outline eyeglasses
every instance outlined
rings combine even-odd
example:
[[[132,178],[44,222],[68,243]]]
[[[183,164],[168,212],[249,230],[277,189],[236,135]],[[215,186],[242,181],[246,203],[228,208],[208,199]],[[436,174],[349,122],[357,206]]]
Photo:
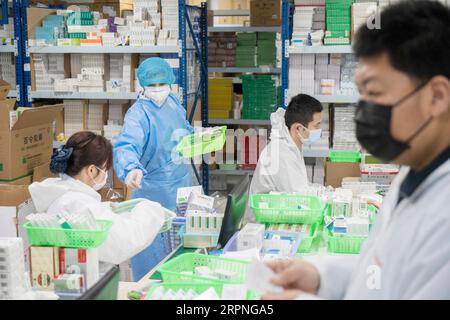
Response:
[[[96,166],[95,166],[97,169],[105,174],[107,173],[107,171]]]

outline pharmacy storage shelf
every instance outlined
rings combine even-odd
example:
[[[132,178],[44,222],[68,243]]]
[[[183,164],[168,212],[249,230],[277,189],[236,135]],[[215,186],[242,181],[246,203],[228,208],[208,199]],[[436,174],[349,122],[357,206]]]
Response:
[[[335,104],[353,104],[358,102],[361,96],[357,95],[313,95],[313,97],[322,103]],[[292,93],[288,93],[286,98],[290,100],[293,97]]]
[[[329,156],[330,149],[304,149],[303,152],[303,156],[306,158],[325,158]]]
[[[250,16],[250,10],[214,10],[214,16],[226,17],[227,16]]]
[[[65,92],[43,91],[35,91],[31,93],[31,98],[36,99],[75,99],[108,100],[135,100],[139,93],[124,93],[94,92]]]
[[[210,27],[208,28],[208,32],[281,32],[281,27],[251,27],[231,26],[225,26],[221,27]]]
[[[254,170],[211,170],[210,173],[210,175],[214,175],[237,176],[249,174],[250,176],[254,175]]]
[[[11,53],[15,52],[15,46],[13,45],[0,45],[0,53],[6,53],[10,52]]]
[[[254,176],[254,170],[223,170],[217,169],[219,170],[213,170],[209,171],[210,175],[235,176],[239,176],[248,174],[252,176],[253,174]],[[324,158],[328,157],[329,153],[329,150],[304,150],[303,155],[306,158]]]
[[[333,53],[349,54],[353,53],[352,46],[348,45],[342,45],[340,46],[304,46],[300,47],[296,46],[290,46],[287,50],[288,54],[335,54]]]
[[[86,53],[90,54],[99,53],[119,53],[117,54],[136,53],[142,54],[149,53],[179,53],[181,47],[177,46],[156,46],[142,47],[120,46],[116,47],[100,46],[69,46],[65,47],[59,46],[34,46],[29,48],[29,52],[32,53]]]
[[[353,103],[357,103],[359,100],[360,96],[356,95],[315,95],[314,97],[322,103],[331,103],[338,104]]]
[[[270,120],[261,120],[241,119],[210,119],[209,122],[212,125],[246,125],[253,126],[257,125],[266,126],[270,125]]]
[[[223,68],[213,68],[209,67],[209,72],[214,73],[212,72],[225,73],[249,73],[270,74],[280,74],[281,72],[281,68],[274,68],[270,67],[264,68],[265,67],[253,68],[237,68],[233,67]]]

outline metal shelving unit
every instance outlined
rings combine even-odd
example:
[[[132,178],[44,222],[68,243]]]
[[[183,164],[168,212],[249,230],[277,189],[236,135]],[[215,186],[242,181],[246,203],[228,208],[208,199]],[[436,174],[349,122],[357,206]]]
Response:
[[[215,68],[209,68],[209,72],[212,73],[216,72],[219,73],[249,73],[270,74],[280,74],[282,69],[278,68],[269,67],[247,68],[238,68],[234,67],[224,68],[219,68],[213,67]]]
[[[136,92],[121,93],[101,92],[66,92],[44,91],[35,91],[30,93],[31,99],[81,99],[104,100],[135,100],[139,94]]]
[[[120,46],[116,47],[100,46],[84,46],[69,46],[65,47],[57,46],[33,46],[29,48],[29,52],[32,53],[88,53],[92,54],[111,53],[125,54],[128,53],[174,53],[178,54],[180,51],[180,46],[156,46],[142,47]]]
[[[360,96],[358,95],[313,95],[313,97],[322,103],[333,104],[350,104],[357,103],[359,100]],[[288,91],[287,97],[288,99],[291,97]]]
[[[191,121],[197,106],[197,101],[201,104],[203,126],[208,126],[207,111],[207,11],[207,4],[203,3],[201,7],[188,6],[185,0],[179,0],[179,24],[180,28],[179,45],[175,46],[124,47],[88,47],[28,46],[27,22],[26,11],[29,5],[29,0],[13,0],[13,10],[15,32],[14,39],[15,46],[0,46],[0,52],[14,52],[16,57],[16,91],[12,90],[8,96],[17,96],[17,102],[19,106],[31,106],[33,99],[89,99],[112,100],[133,100],[137,98],[138,93],[130,92],[126,93],[92,92],[67,92],[41,91],[31,92],[30,54],[36,53],[146,53],[177,54],[180,60],[180,80],[179,84],[182,104],[187,109],[189,95],[194,97],[194,106],[189,117]],[[196,90],[188,92],[187,61],[187,53],[196,52],[202,65],[201,80]],[[195,169],[197,177],[202,182],[204,189],[208,192],[208,166],[203,162],[203,180]],[[187,47],[186,39],[190,34],[194,39],[194,47]],[[4,2],[8,0],[0,0]]]
[[[209,27],[209,32],[280,32],[282,28],[278,27],[255,27],[227,26],[224,26],[220,27]]]
[[[182,104],[187,111],[190,98],[194,99],[191,111],[187,118],[191,123],[199,103],[201,108],[201,118],[203,127],[208,127],[208,67],[207,63],[208,51],[208,42],[207,38],[208,30],[208,11],[207,3],[203,2],[201,7],[187,5],[185,0],[179,0],[179,12],[180,22],[179,27],[180,37],[179,35],[180,49],[179,53],[180,59],[180,93]],[[199,83],[194,84],[196,90],[190,90],[191,84],[189,81],[188,73],[190,67],[188,59],[188,54],[195,54],[200,66],[200,76]],[[202,173],[201,179],[195,163],[191,160],[193,169],[198,181],[201,183],[206,194],[209,194],[209,169],[207,163],[202,159],[201,169]],[[188,45],[188,38],[192,42],[192,46]]]
[[[211,170],[210,173],[212,175],[220,175],[239,176],[247,174],[247,173],[252,176],[254,174],[254,170],[224,170],[219,169],[215,170]],[[328,157],[329,153],[328,149],[307,149],[303,150],[303,156],[306,158],[323,158]]]
[[[331,54],[336,53],[349,54],[353,53],[352,46],[348,45],[332,46],[321,45],[323,46],[304,46],[300,47],[296,46],[290,46],[287,48],[287,52],[289,55],[292,54]]]
[[[11,53],[15,52],[15,46],[13,45],[0,45],[0,53]]]
[[[0,25],[3,25],[8,23],[9,7],[8,6],[8,0],[3,0],[1,1],[2,7],[2,19],[0,21]]]
[[[24,84],[24,53],[25,55],[24,47],[24,43],[22,33],[22,23],[21,0],[13,0],[13,11],[14,33],[14,52],[15,58],[16,80],[16,101],[18,106],[28,106],[25,101],[26,93],[26,88]]]
[[[349,54],[353,53],[352,46],[350,45],[338,45],[330,46],[332,45],[312,46],[290,46],[290,40],[293,28],[292,23],[292,19],[294,7],[283,1],[283,6],[282,11],[283,22],[290,21],[287,23],[283,23],[283,34],[284,44],[283,53],[282,84],[282,88],[284,93],[283,102],[284,106],[287,107],[290,96],[288,89],[289,89],[289,56],[299,54],[333,54],[337,53],[344,54]],[[337,104],[349,104],[358,102],[359,98],[359,95],[315,95],[314,97],[322,103]]]
[[[266,126],[270,125],[270,120],[260,120],[232,119],[211,119],[210,118],[209,123],[213,125],[242,125],[257,126],[261,125],[262,126]]]
[[[214,16],[249,16],[250,14],[250,10],[214,10]]]

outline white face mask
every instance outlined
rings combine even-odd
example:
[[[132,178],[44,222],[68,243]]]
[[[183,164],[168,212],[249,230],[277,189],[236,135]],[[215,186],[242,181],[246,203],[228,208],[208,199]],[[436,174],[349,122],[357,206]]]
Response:
[[[153,86],[145,87],[143,95],[148,99],[153,101],[154,103],[160,107],[164,104],[168,97],[171,91],[170,85],[165,85],[161,86]]]
[[[311,145],[321,139],[322,129],[319,129],[311,130],[303,126],[304,128],[310,132],[309,137],[308,139],[304,138],[298,131],[298,133],[303,145]]]
[[[91,178],[94,183],[95,184],[91,187],[96,191],[98,191],[102,189],[106,184],[108,177],[108,172],[97,167],[96,167],[98,170],[104,173],[104,180],[99,183],[96,182],[95,179]]]

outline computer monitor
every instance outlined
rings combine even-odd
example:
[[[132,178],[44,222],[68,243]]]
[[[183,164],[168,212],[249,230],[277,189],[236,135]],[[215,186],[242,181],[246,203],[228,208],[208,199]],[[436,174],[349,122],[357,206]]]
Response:
[[[82,295],[77,300],[117,300],[118,292],[118,287],[120,279],[120,270],[118,266],[114,264],[99,281]]]
[[[223,248],[229,240],[239,229],[246,212],[247,208],[249,188],[250,186],[250,177],[248,172],[241,181],[234,188],[228,195],[227,204],[221,229],[218,242],[219,247]]]

